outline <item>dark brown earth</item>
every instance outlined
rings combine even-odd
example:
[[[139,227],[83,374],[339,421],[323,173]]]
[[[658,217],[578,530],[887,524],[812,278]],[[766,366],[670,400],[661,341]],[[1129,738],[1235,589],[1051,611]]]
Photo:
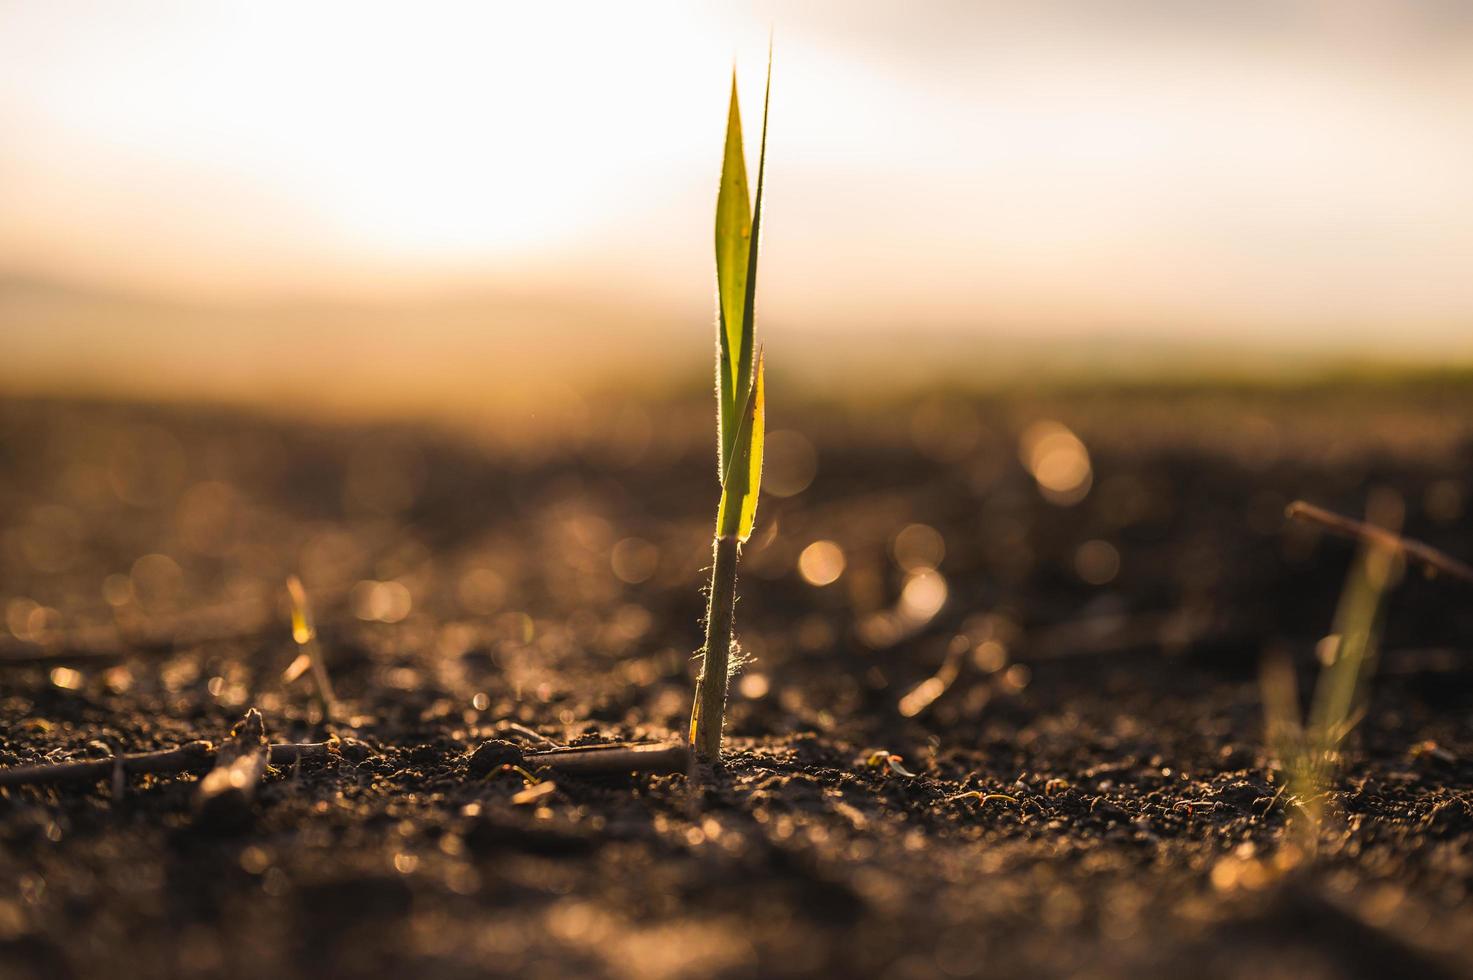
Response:
[[[707,399],[563,402],[556,417],[516,416],[474,435],[425,426],[321,423],[209,409],[27,401],[0,402],[0,757],[4,767],[218,741],[254,705],[274,742],[345,737],[332,758],[272,772],[239,823],[199,822],[191,807],[195,776],[136,776],[125,784],[0,790],[0,977],[167,977],[1332,976],[1473,975],[1473,595],[1456,582],[1410,580],[1396,592],[1367,716],[1352,738],[1318,856],[1285,871],[1286,807],[1263,744],[1257,666],[1266,648],[1292,654],[1307,690],[1353,548],[1281,519],[1296,496],[1354,515],[1375,486],[1400,493],[1408,532],[1467,560],[1473,471],[1473,385],[1451,379],[1299,390],[1141,388],[966,399],[931,395],[865,407],[773,404],[775,439],[769,484],[790,492],[804,484],[805,445],[816,447],[816,477],[794,496],[765,498],[742,568],[737,627],[753,660],[733,694],[725,772],[593,782],[564,778],[527,803],[517,773],[473,773],[466,756],[515,721],[561,743],[676,738],[687,716],[715,491]],[[1090,447],[1092,489],[1071,507],[1047,502],[1018,459],[1018,433],[1041,417],[1066,422]],[[280,584],[297,572],[314,601],[344,720],[322,726],[305,679],[285,687],[280,674],[293,658]],[[836,541],[848,562],[834,585],[805,583],[797,555],[818,539]],[[935,537],[896,534],[919,522],[945,541],[939,571],[907,579]],[[931,704],[908,692],[950,664],[956,676]],[[1102,566],[1091,540],[1118,549],[1118,575]]]

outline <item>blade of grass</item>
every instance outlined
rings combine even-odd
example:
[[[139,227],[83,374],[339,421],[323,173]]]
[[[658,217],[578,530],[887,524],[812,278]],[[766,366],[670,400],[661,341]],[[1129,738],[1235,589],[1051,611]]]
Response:
[[[287,587],[291,602],[292,635],[300,650],[300,655],[307,658],[312,673],[314,689],[324,720],[332,721],[336,711],[336,698],[317,638],[315,626],[305,590],[297,575],[290,575],[287,581]]]
[[[1333,651],[1322,672],[1311,707],[1308,730],[1311,738],[1327,755],[1336,752],[1360,710],[1369,676],[1374,673],[1387,595],[1400,576],[1401,554],[1386,542],[1368,539],[1352,569],[1335,614]]]
[[[744,302],[742,308],[742,324],[737,372],[740,385],[753,384],[753,354],[755,342],[755,296],[760,240],[760,228],[765,178],[765,155],[771,82],[772,54],[770,46],[764,93],[763,116],[759,147],[759,165],[756,195],[751,218],[746,269]],[[738,390],[738,401],[744,400],[745,390]]]
[[[715,225],[715,245],[718,293],[718,347],[717,370],[718,406],[718,476],[724,476],[727,462],[734,450],[740,407],[744,398],[741,358],[749,323],[744,307],[749,291],[748,265],[754,240],[744,154],[736,76],[733,70],[726,139]]]
[[[1367,509],[1378,517],[1362,524],[1299,503],[1290,508],[1289,516],[1310,519],[1347,532],[1362,542],[1340,597],[1306,723],[1300,724],[1297,692],[1292,668],[1285,660],[1264,662],[1264,701],[1270,748],[1278,757],[1286,789],[1297,806],[1291,821],[1299,854],[1314,854],[1319,844],[1330,785],[1339,766],[1341,745],[1364,712],[1369,678],[1374,674],[1388,595],[1400,579],[1409,550],[1393,525],[1399,524],[1400,507],[1383,496],[1373,495]],[[1322,519],[1326,514],[1344,527],[1332,525]]]
[[[765,435],[765,405],[764,360],[759,353],[754,383],[748,395],[737,437],[737,451],[729,461],[720,500],[717,522],[717,535],[734,537],[741,543],[750,537],[755,519],[755,512],[760,492]]]

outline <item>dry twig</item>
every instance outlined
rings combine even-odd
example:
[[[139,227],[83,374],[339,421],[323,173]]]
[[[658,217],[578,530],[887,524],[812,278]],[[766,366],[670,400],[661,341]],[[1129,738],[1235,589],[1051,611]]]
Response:
[[[1311,523],[1346,537],[1386,548],[1422,565],[1431,574],[1444,574],[1473,586],[1473,567],[1420,541],[1404,537],[1390,530],[1340,515],[1303,501],[1295,501],[1286,508],[1286,517]]]
[[[93,783],[110,778],[116,769],[127,775],[148,773],[157,774],[202,773],[209,771],[218,756],[218,748],[206,740],[196,740],[172,749],[91,760],[74,760],[60,763],[22,766],[0,770],[0,788],[22,785]],[[333,740],[314,743],[280,743],[269,746],[270,765],[281,766],[297,761],[325,759],[339,752],[339,741]]]
[[[618,744],[565,748],[525,754],[527,768],[535,770],[545,767],[559,774],[593,776],[613,776],[637,773],[671,774],[688,772],[691,760],[690,748],[683,743],[649,743],[645,744]]]
[[[262,717],[257,709],[251,708],[231,732],[227,740],[216,753],[215,766],[200,782],[195,797],[195,810],[200,822],[214,824],[236,823],[247,815],[257,787],[268,766],[270,750]]]

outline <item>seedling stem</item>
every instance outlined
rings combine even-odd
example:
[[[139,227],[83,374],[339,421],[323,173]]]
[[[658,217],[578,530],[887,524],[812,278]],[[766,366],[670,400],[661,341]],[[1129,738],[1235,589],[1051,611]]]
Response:
[[[735,73],[733,77],[725,147],[715,225],[717,301],[716,397],[718,406],[717,469],[721,487],[716,524],[701,670],[697,680],[688,738],[697,755],[710,762],[719,762],[728,681],[732,666],[734,604],[740,544],[752,534],[761,481],[765,429],[764,354],[755,341],[755,293],[763,197],[768,99],[765,94],[755,201],[749,200]],[[771,59],[770,50],[766,91],[770,95]]]
[[[713,760],[719,757],[730,662],[739,544],[734,536],[718,536],[715,541],[707,617],[707,627],[702,669],[698,678],[690,737],[698,755]],[[704,719],[713,719],[714,723],[706,724]]]

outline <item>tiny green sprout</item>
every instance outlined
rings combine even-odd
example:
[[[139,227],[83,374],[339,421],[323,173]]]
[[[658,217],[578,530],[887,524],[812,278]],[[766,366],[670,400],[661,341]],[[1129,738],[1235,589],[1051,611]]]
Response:
[[[287,578],[287,589],[291,605],[292,636],[299,649],[298,656],[282,675],[287,683],[291,683],[309,668],[312,673],[314,689],[324,718],[331,720],[336,710],[336,699],[317,638],[317,634],[306,592],[299,578],[295,574]]]
[[[495,773],[514,773],[520,775],[526,787],[533,787],[543,782],[540,776],[519,765],[512,763],[503,763]]]
[[[1331,634],[1320,644],[1321,666],[1307,718],[1301,716],[1297,682],[1292,665],[1282,653],[1266,658],[1260,675],[1268,744],[1278,761],[1283,794],[1295,808],[1293,845],[1300,854],[1312,854],[1318,845],[1331,784],[1341,764],[1341,746],[1364,714],[1369,681],[1375,670],[1388,596],[1401,579],[1409,549],[1419,546],[1380,525],[1394,525],[1399,511],[1393,507],[1381,521],[1362,524],[1296,502],[1289,515],[1350,528],[1349,536],[1359,538],[1362,546],[1350,570],[1337,607]],[[1389,510],[1385,500],[1373,496],[1372,510]]]
[[[957,803],[964,801],[975,801],[983,805],[999,800],[1018,805],[1019,801],[1016,797],[1003,793],[985,793],[974,790],[961,793],[949,798],[946,802]]]
[[[769,55],[755,203],[750,203],[735,74],[732,83],[725,147],[715,221],[715,245],[718,292],[716,390],[718,409],[717,469],[721,489],[715,531],[714,556],[706,619],[706,634],[689,731],[689,740],[699,756],[710,761],[719,761],[728,680],[731,673],[736,572],[740,546],[751,536],[760,489],[765,423],[764,356],[755,343],[755,293],[763,193],[768,99],[770,95],[771,59]]]
[[[903,766],[903,757],[883,749],[877,749],[868,753],[863,760],[865,766],[872,768],[884,768],[894,774],[909,778],[913,778],[917,775]]]

